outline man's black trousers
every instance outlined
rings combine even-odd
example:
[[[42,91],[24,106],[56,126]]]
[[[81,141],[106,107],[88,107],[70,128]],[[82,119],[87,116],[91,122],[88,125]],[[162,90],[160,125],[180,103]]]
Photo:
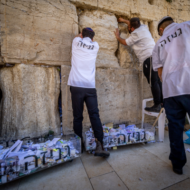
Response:
[[[187,112],[190,116],[190,95],[182,95],[180,96],[172,97],[164,99],[164,106],[169,123],[168,125],[169,129],[169,135],[171,152],[169,158],[175,168],[182,169],[186,162],[186,156],[183,139],[183,134],[185,122],[186,114]]]
[[[96,89],[94,88],[86,88],[72,87],[71,85],[70,89],[71,93],[72,104],[74,120],[73,121],[73,127],[74,131],[78,136],[82,138],[82,127],[83,115],[84,103],[85,101],[88,112],[92,128],[94,132],[95,138],[102,143],[103,141],[103,130],[99,115],[99,113],[97,97]]]
[[[151,67],[151,89],[154,101],[154,104],[157,105],[161,103],[163,103],[162,86],[162,84],[158,75],[158,72],[155,72]],[[153,58],[149,58],[145,60],[143,64],[143,70],[144,74],[147,79],[147,80],[150,85],[150,66],[152,67],[151,62],[151,59]]]

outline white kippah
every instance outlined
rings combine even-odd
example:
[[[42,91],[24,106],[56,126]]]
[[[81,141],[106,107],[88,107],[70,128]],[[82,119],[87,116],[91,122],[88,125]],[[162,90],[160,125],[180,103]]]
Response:
[[[173,21],[174,20],[170,17],[168,16],[166,16],[162,18],[159,22],[157,28],[157,29],[159,33],[159,28],[162,23],[166,21],[171,20]]]

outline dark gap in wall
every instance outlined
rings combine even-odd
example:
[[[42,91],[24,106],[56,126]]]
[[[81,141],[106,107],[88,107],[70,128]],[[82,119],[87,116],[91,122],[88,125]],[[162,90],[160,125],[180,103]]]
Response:
[[[1,88],[0,89],[0,109],[1,107],[1,101],[3,97],[3,94]]]
[[[153,34],[153,22],[151,21],[149,22],[148,23],[148,27],[150,32],[152,36],[153,37],[154,37]]]
[[[121,17],[122,18],[128,20],[130,20],[130,18],[126,16],[120,15],[115,14],[115,15],[117,19]]]
[[[148,0],[149,4],[153,5],[154,4],[154,0]]]
[[[119,63],[118,53],[119,51],[119,45],[118,43],[118,48],[115,53],[116,58],[117,57]]]
[[[62,97],[61,84],[62,84],[61,81],[61,67],[57,67],[59,73],[60,81],[60,90],[58,100],[58,108],[60,120],[61,134],[62,132]]]

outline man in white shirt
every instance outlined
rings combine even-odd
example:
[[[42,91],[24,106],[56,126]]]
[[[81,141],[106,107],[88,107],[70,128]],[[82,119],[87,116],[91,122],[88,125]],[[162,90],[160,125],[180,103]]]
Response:
[[[186,156],[184,147],[183,136],[184,127],[185,123],[186,113],[190,114],[190,55],[190,21],[178,24],[179,23],[175,23],[171,17],[166,16],[159,22],[158,27],[158,32],[161,37],[158,41],[153,51],[153,67],[155,71],[157,71],[163,83],[163,90],[164,106],[169,123],[169,131],[170,145],[171,151],[169,159],[171,160],[173,167],[173,171],[178,174],[182,174],[183,170],[182,169],[186,162]]]
[[[95,64],[97,55],[99,48],[98,42],[93,42],[93,38],[95,34],[91,28],[85,28],[82,30],[82,34],[78,35],[73,41],[72,46],[72,58],[71,62],[72,66],[68,80],[68,84],[70,87],[72,103],[73,113],[74,118],[73,123],[74,132],[83,140],[82,133],[82,125],[83,117],[84,101],[87,107],[90,120],[95,137],[97,140],[97,145],[94,156],[108,157],[110,152],[103,150],[103,135],[104,137],[102,125],[99,117],[99,113],[95,83],[95,74],[96,68]]]
[[[145,110],[151,112],[160,112],[161,106],[163,102],[162,91],[162,85],[160,80],[158,76],[158,72],[153,71],[152,66],[152,52],[155,45],[154,39],[152,38],[151,34],[146,25],[141,25],[140,22],[139,18],[132,18],[130,21],[120,18],[117,21],[126,23],[128,25],[128,29],[131,34],[129,38],[123,40],[120,36],[119,31],[120,30],[116,29],[115,35],[119,42],[124,45],[132,46],[132,47],[140,62],[140,64],[143,64],[143,70],[145,77],[146,77],[149,85],[151,81],[151,89],[154,101],[154,105],[151,107],[146,107]]]

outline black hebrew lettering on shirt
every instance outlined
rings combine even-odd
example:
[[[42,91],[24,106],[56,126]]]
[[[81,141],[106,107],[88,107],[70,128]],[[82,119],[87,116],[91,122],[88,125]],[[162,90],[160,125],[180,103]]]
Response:
[[[162,47],[163,47],[163,45],[167,43],[166,40],[164,40],[160,42]]]
[[[165,39],[160,42],[161,46],[162,47],[169,42],[169,43],[175,38],[176,38],[182,34],[182,29],[180,28],[178,29],[177,30],[174,34],[173,34],[169,36]]]
[[[77,45],[78,46],[86,49],[93,50],[94,49],[94,45],[86,45],[84,42],[80,41],[79,41]]]

